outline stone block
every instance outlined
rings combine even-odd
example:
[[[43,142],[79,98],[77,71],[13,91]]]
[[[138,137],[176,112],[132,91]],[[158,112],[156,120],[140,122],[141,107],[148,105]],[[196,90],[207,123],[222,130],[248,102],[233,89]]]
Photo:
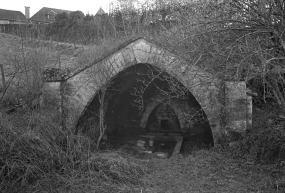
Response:
[[[110,72],[114,75],[118,73],[124,69],[125,67],[124,62],[125,64],[125,60],[123,54],[119,52],[116,53],[110,56],[110,58],[108,60],[110,66],[109,68]]]
[[[149,59],[151,49],[151,45],[142,39],[138,40],[137,40],[135,45],[133,47],[134,56],[135,56],[137,64],[138,63],[147,63],[148,61],[148,57]]]
[[[226,121],[226,126],[232,130],[238,131],[242,133],[244,133],[246,129],[247,115],[247,102],[246,87],[246,83],[243,81],[233,81],[229,82],[225,82],[225,98],[226,116],[227,114]]]
[[[128,67],[136,64],[136,59],[132,48],[130,47],[126,47],[128,48],[124,48],[121,52],[124,59],[123,65],[126,67]]]

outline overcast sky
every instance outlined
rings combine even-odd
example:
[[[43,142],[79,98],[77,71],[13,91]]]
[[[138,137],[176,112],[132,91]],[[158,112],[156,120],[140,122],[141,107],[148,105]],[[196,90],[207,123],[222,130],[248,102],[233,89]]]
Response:
[[[89,13],[94,15],[98,11],[99,7],[103,8],[105,12],[108,12],[109,8],[109,3],[113,0],[0,0],[0,9],[4,9],[20,11],[24,14],[25,14],[25,8],[23,7],[27,6],[30,7],[30,16],[32,16],[43,7],[47,7],[61,9],[73,11],[79,10],[83,12],[85,14]]]

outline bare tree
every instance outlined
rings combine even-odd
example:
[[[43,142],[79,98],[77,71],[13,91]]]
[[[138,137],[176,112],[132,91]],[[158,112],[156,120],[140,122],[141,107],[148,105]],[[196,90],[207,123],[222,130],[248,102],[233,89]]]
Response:
[[[263,0],[221,1],[205,1],[190,1],[177,9],[178,13],[182,13],[183,22],[179,22],[169,30],[160,32],[160,36],[158,40],[164,46],[189,63],[189,66],[198,66],[222,80],[236,81],[243,80],[247,82],[258,81],[262,86],[263,90],[260,95],[264,98],[271,97],[275,99],[285,111],[285,92],[284,88],[285,84],[284,79],[285,41],[285,37],[284,33],[285,29],[285,5],[284,1]]]
[[[1,97],[0,102],[6,98],[14,98],[10,96],[17,96],[17,98],[22,98],[24,103],[28,105],[31,109],[33,100],[39,96],[37,96],[41,91],[43,83],[43,77],[42,75],[45,67],[48,63],[50,58],[50,52],[49,48],[45,48],[38,45],[35,46],[30,44],[32,41],[36,41],[23,36],[18,42],[14,42],[10,47],[5,50],[4,56],[4,60],[5,76],[9,77],[7,81],[6,87]],[[6,93],[7,97],[4,97]]]
[[[97,141],[96,147],[98,148],[107,128],[107,125],[105,121],[106,119],[105,115],[106,115],[107,108],[108,104],[111,99],[113,95],[113,91],[120,91],[115,89],[117,89],[118,88],[113,88],[113,80],[112,82],[113,77],[116,73],[116,69],[112,63],[106,64],[104,62],[100,63],[100,62],[93,66],[92,67],[92,82],[98,89],[97,95],[99,104],[98,113],[96,112],[91,112],[94,114],[98,117],[99,121],[98,124],[98,128],[94,128],[99,130],[99,135]]]
[[[285,37],[284,33],[285,27],[285,3],[283,0],[279,1],[269,0],[249,0],[233,1],[222,1],[218,4],[209,4],[208,6],[214,10],[211,14],[213,18],[207,18],[207,22],[210,22],[209,26],[216,27],[206,30],[207,36],[211,38],[220,48],[212,52],[212,54],[223,58],[224,63],[227,63],[224,72],[228,79],[233,76],[235,80],[258,80],[263,86],[263,97],[273,97],[283,109],[285,112],[285,92],[283,88],[285,84],[284,77],[285,70],[283,64],[285,60]],[[218,43],[218,40],[222,40],[229,43]],[[216,38],[209,34],[210,33],[214,34]]]

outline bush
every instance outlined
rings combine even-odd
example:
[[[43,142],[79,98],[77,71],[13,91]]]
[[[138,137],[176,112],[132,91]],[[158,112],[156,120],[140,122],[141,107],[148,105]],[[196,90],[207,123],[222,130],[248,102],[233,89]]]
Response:
[[[253,118],[253,128],[248,132],[244,138],[231,148],[231,153],[235,156],[246,158],[254,161],[268,163],[280,162],[285,161],[285,134],[284,123],[280,122],[276,118],[280,112],[279,108],[275,106],[270,106],[266,105],[260,109],[255,107],[254,111],[255,115]]]
[[[104,152],[92,151],[92,143],[87,137],[68,135],[62,131],[56,122],[56,119],[46,115],[51,113],[41,111],[35,112],[28,112],[18,112],[11,115],[2,114],[0,126],[1,127],[0,134],[0,192],[77,192],[95,191],[96,192],[117,192],[123,190],[129,190],[142,185],[140,178],[145,174],[144,169],[127,159],[114,152]]]
[[[249,134],[235,146],[233,148],[234,155],[241,157],[246,157],[252,160],[260,162],[271,163],[276,162],[285,161],[285,133],[284,129],[276,126],[274,127],[267,127],[261,128],[257,132],[257,130],[253,131]]]

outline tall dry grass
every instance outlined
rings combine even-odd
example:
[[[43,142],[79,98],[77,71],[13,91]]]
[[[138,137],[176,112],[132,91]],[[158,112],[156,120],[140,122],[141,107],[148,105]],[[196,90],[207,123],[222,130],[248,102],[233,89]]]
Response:
[[[86,137],[80,136],[67,135],[59,126],[55,117],[50,116],[52,112],[41,111],[33,112],[21,111],[11,115],[1,114],[0,133],[0,192],[100,192],[130,192],[145,186],[141,178],[146,172],[144,168],[132,161],[132,158],[123,157],[117,152],[100,152],[96,151],[92,141]]]

